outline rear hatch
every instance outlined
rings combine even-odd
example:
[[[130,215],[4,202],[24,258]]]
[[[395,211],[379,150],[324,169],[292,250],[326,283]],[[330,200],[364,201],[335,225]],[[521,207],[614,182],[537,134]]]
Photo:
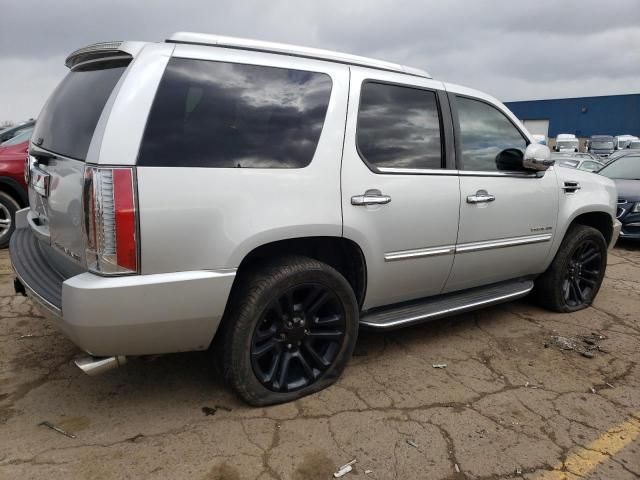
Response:
[[[52,260],[63,273],[71,274],[86,270],[85,245],[83,230],[84,217],[82,196],[86,162],[90,154],[99,143],[98,123],[110,97],[131,61],[131,56],[114,49],[104,48],[69,56],[67,63],[71,70],[51,95],[38,119],[29,152],[28,164],[30,210],[28,218],[31,229],[41,242],[49,245],[57,253]]]

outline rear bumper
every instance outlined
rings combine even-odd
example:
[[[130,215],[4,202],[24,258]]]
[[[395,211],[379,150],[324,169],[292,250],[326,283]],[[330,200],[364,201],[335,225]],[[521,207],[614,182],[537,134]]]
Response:
[[[28,295],[57,325],[69,339],[91,355],[102,356],[154,354],[206,349],[212,340],[223,314],[235,275],[235,270],[213,271],[209,270],[115,277],[103,277],[87,272],[65,279],[51,267],[41,246],[27,227],[15,231],[11,241],[10,254],[16,277]]]

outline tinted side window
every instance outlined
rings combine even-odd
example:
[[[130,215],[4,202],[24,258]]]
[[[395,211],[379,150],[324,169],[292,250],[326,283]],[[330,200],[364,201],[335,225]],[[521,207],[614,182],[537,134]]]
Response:
[[[442,167],[442,153],[440,123],[435,92],[406,87],[370,82],[365,82],[362,88],[357,130],[357,144],[361,154],[370,165],[376,167],[430,169],[437,169]]]
[[[526,145],[526,141],[520,132],[502,112],[492,106],[480,101],[461,97],[457,97],[457,107],[460,129],[462,156],[464,170],[488,171],[501,170],[522,170],[521,164]]]
[[[314,155],[326,116],[331,90],[331,78],[326,74],[270,67],[176,58],[172,58],[160,83],[147,125],[138,160],[140,166],[178,166],[236,168],[299,168],[309,165]]]

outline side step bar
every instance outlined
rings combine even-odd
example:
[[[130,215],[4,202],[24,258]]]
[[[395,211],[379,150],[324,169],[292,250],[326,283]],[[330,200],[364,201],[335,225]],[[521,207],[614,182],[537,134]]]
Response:
[[[388,307],[371,310],[361,316],[360,325],[372,329],[385,330],[403,327],[469,311],[512,300],[526,296],[532,290],[534,285],[532,280],[518,280],[489,285],[420,300],[398,304]]]

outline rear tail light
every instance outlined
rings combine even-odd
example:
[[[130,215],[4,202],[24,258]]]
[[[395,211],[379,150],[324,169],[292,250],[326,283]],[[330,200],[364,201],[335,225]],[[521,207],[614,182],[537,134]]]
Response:
[[[134,182],[134,169],[125,167],[113,168],[94,167],[86,166],[85,171],[83,201],[85,223],[84,227],[87,265],[90,271],[103,275],[117,275],[138,273],[139,267],[136,194]]]

